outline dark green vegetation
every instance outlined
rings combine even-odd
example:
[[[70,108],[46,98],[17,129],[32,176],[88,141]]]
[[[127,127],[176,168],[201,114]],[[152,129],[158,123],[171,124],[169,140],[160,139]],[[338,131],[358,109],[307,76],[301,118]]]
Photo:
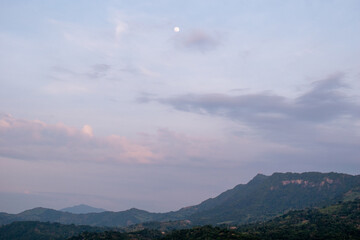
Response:
[[[246,185],[239,184],[234,188],[223,193],[216,198],[207,200],[195,207],[198,210],[188,218],[197,225],[212,224],[222,224],[220,223],[233,224],[246,223],[267,220],[292,209],[303,209],[307,207],[320,207],[332,204],[359,194],[360,176],[353,176],[344,174],[332,173],[323,174],[323,173],[310,172],[301,174],[293,173],[275,173],[271,176],[267,176],[259,174]]]
[[[163,235],[160,231],[144,229],[140,231],[128,233],[124,233],[113,231],[108,231],[100,233],[90,233],[86,232],[74,237],[73,237],[68,240],[98,240],[102,239],[117,240],[150,240],[161,239]]]
[[[75,239],[90,240],[105,239],[113,240],[118,239],[148,239],[171,240],[204,240],[223,239],[230,240],[234,239],[245,240],[301,240],[305,239],[312,240],[335,240],[342,239],[351,240],[360,239],[360,200],[346,202],[319,209],[311,209],[291,211],[270,221],[235,227],[237,229],[229,229],[225,226],[221,227],[206,226],[172,231],[166,234],[160,234],[160,232],[155,230],[142,231],[128,234],[112,232],[100,233],[87,233],[71,239]]]
[[[176,221],[156,222],[148,222],[137,224],[121,228],[123,229],[127,232],[131,232],[140,231],[145,229],[149,229],[156,230],[163,232],[169,232],[173,230],[186,229],[193,227],[190,221],[188,220],[178,220],[180,221]]]
[[[360,194],[360,175],[354,176],[345,174],[308,172],[300,174],[296,173],[275,173],[271,176],[267,176],[259,174],[247,184],[239,184],[234,188],[225,192],[214,198],[205,201],[198,205],[180,209],[179,211],[164,213],[152,213],[137,209],[132,209],[120,212],[109,212],[82,214],[75,214],[42,208],[37,208],[17,214],[12,214],[0,213],[0,224],[6,224],[16,221],[43,221],[56,222],[67,224],[120,227],[147,222],[159,222],[189,220],[192,225],[221,224],[241,224],[267,220],[291,210],[298,209],[303,209],[307,207],[321,207],[327,205],[333,204],[339,201],[356,199]]]
[[[145,240],[182,240],[219,239],[266,240],[279,239],[296,240],[309,239],[311,240],[360,239],[360,199],[344,202],[322,208],[314,208],[302,210],[294,210],[268,221],[236,226],[223,225],[218,227],[208,226],[196,227],[189,229],[175,230],[167,232],[145,228],[139,231],[134,231],[129,228],[123,229],[113,229],[84,226],[66,225],[55,223],[23,222],[17,222],[1,227],[0,228],[0,239],[14,240],[12,239],[25,240],[39,239],[48,240],[52,239],[91,240],[98,240],[102,239],[117,240],[121,239],[124,240],[132,239]],[[159,227],[155,224],[151,223],[147,226],[154,227]],[[176,222],[172,222],[170,225],[176,224]]]
[[[235,240],[239,239],[244,240],[248,240],[259,239],[257,238],[247,234],[242,233],[237,231],[231,230],[225,229],[227,228],[213,227],[209,225],[208,225],[201,227],[197,227],[190,229],[173,231],[173,232],[163,237],[162,240],[218,240]]]
[[[311,209],[292,211],[286,214],[264,223],[258,223],[240,227],[239,231],[260,239],[286,239],[290,240],[313,239],[325,239],[329,240],[348,239],[360,239],[360,199],[354,201],[346,202],[319,209]]]
[[[84,226],[68,225],[64,225],[57,223],[51,223],[31,221],[26,221],[24,222],[14,222],[10,224],[0,227],[0,240],[10,240],[14,239],[29,240],[60,240],[64,239],[81,234],[83,232],[102,232],[108,229],[106,228]]]

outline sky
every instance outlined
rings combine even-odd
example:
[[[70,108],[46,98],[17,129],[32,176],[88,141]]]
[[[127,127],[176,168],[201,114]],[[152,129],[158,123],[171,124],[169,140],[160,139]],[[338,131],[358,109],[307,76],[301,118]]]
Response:
[[[153,1],[91,0],[72,1],[68,0],[0,0],[0,211],[14,213],[39,206],[58,209],[80,204],[85,204],[113,211],[121,211],[133,207],[154,212],[166,212],[199,203],[237,185],[246,183],[259,173],[321,171],[360,174],[360,2],[356,0],[302,0],[296,1],[270,0],[254,1],[232,0],[157,0]]]

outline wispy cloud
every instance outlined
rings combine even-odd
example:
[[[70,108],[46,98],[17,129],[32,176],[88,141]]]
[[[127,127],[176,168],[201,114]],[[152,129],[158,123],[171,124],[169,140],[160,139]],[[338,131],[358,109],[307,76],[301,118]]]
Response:
[[[205,52],[213,50],[217,48],[220,43],[220,37],[216,34],[211,34],[205,31],[201,30],[194,30],[188,33],[179,34],[175,39],[176,46],[184,48],[191,50],[196,50],[201,52]]]
[[[89,71],[86,75],[87,77],[95,79],[102,78],[106,77],[106,74],[111,70],[111,66],[108,64],[96,64],[91,67],[91,71]]]
[[[116,19],[115,35],[118,40],[125,32],[126,32],[128,28],[128,24],[125,23],[125,22],[118,19],[117,21]]]

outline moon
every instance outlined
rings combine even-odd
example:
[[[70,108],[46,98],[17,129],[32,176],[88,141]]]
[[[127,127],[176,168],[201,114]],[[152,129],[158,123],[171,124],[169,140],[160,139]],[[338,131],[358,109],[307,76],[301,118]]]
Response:
[[[174,32],[179,32],[180,30],[180,28],[178,27],[174,27]]]

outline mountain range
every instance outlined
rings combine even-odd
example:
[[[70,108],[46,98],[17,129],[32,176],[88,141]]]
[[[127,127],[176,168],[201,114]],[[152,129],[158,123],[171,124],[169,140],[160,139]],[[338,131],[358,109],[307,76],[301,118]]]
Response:
[[[360,197],[360,175],[352,175],[337,173],[329,173],[307,172],[305,173],[275,173],[270,176],[259,174],[246,184],[240,184],[214,198],[208,199],[197,205],[183,208],[179,210],[165,213],[153,213],[133,208],[125,211],[78,214],[43,208],[36,208],[17,214],[0,213],[0,224],[8,224],[15,221],[29,221],[56,222],[64,224],[69,224],[99,226],[120,227],[147,222],[156,221],[160,222],[185,220],[193,225],[215,224],[241,224],[268,220],[292,210],[313,207],[320,207],[333,204],[339,201],[346,201],[355,199]]]
[[[322,208],[309,208],[302,210],[295,210],[279,216],[265,222],[260,222],[235,226],[220,225],[216,227],[208,225],[198,227],[174,229],[168,225],[182,225],[178,222],[157,223],[159,224],[148,223],[141,224],[143,228],[116,228],[67,225],[56,223],[30,221],[15,222],[4,226],[0,226],[0,239],[13,240],[66,240],[99,240],[103,239],[114,240],[129,240],[133,239],[142,240],[188,240],[211,239],[246,240],[271,240],[276,239],[299,240],[307,239],[312,240],[336,240],[340,239],[349,240],[356,240],[360,239],[360,198],[353,201],[342,202]]]

